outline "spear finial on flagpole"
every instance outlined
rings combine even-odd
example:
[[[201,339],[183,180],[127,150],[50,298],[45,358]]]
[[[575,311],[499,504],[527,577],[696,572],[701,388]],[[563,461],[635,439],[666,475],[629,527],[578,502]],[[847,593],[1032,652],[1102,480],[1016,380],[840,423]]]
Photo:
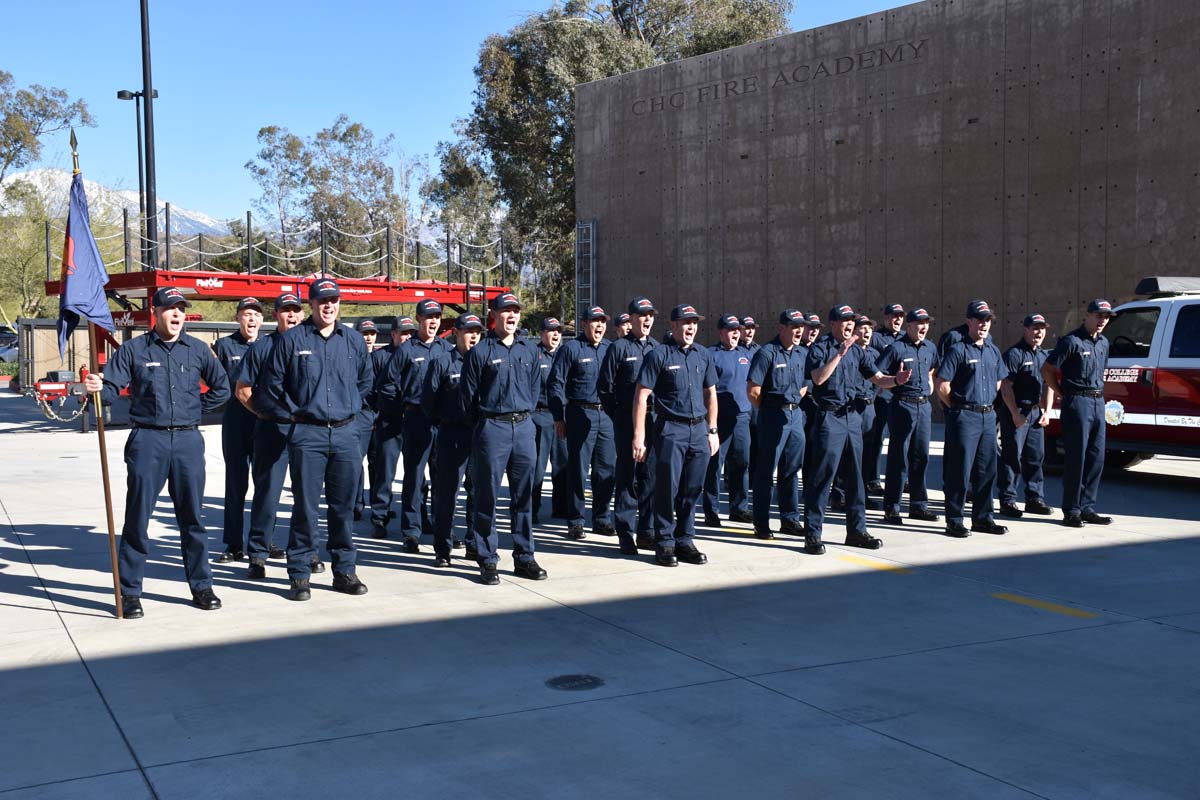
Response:
[[[73,127],[71,127],[70,142],[72,151],[73,165],[73,174],[78,175],[81,171],[79,165],[79,158],[77,150],[77,138]]]

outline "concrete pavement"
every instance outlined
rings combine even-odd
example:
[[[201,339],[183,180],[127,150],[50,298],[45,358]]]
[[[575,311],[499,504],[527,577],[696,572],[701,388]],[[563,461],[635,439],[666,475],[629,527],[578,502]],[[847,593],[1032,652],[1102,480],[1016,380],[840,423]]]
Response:
[[[0,442],[5,459],[0,525],[0,798],[373,797],[905,797],[1194,798],[1200,796],[1200,702],[1195,666],[1200,660],[1200,463],[1157,458],[1104,482],[1101,511],[1118,516],[1113,527],[1072,530],[1045,519],[1009,521],[1010,535],[948,539],[939,523],[887,528],[868,515],[885,548],[869,552],[841,546],[841,515],[830,515],[825,557],[804,556],[798,540],[758,541],[741,524],[700,531],[711,564],[665,569],[617,554],[615,538],[568,542],[559,520],[538,529],[539,559],[551,578],[536,583],[514,578],[506,555],[499,587],[481,587],[472,564],[434,571],[428,541],[420,555],[403,554],[397,541],[374,541],[360,522],[360,574],[371,593],[351,598],[329,591],[330,573],[315,577],[311,603],[289,603],[283,566],[273,561],[267,582],[245,581],[245,564],[213,565],[224,609],[206,614],[189,606],[169,500],[164,494],[153,521],[143,621],[115,622],[95,436],[36,422],[32,400],[1,396]],[[217,428],[208,428],[206,520],[214,553],[219,551],[223,472]],[[118,526],[123,502],[122,430],[109,432]],[[940,458],[934,457],[930,485],[940,514]],[[1054,504],[1060,481],[1047,482]]]

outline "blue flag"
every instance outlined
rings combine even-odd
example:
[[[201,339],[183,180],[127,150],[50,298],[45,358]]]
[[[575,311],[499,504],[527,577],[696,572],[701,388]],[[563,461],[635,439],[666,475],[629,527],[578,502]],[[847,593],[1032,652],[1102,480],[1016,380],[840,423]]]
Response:
[[[67,342],[82,317],[112,332],[115,328],[105,293],[108,276],[91,229],[87,202],[81,173],[75,172],[71,187],[60,282],[60,312],[57,326],[61,358],[65,355]]]

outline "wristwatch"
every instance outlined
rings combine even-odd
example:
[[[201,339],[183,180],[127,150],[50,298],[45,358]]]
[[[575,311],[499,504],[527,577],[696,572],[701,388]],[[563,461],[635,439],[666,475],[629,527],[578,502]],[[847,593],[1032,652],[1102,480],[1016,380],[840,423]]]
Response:
[[[708,433],[714,435],[718,434],[718,428],[714,427],[710,427],[709,429],[708,427]]]

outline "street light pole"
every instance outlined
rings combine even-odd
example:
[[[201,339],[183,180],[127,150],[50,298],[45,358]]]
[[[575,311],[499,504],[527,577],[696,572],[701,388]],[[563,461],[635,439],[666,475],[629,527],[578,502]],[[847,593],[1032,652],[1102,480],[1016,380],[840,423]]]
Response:
[[[146,217],[146,241],[151,269],[157,269],[158,257],[157,203],[156,188],[155,144],[153,118],[153,104],[154,92],[152,83],[148,5],[148,0],[140,0],[143,82],[142,97],[145,101],[144,115],[146,168],[145,172],[146,190],[146,208],[150,214]]]
[[[137,137],[138,182],[139,208],[139,252],[143,270],[148,266],[146,240],[146,206],[145,183],[143,171],[143,152],[141,107],[140,100],[143,93],[126,90],[119,90],[116,97],[120,100],[128,100],[133,99],[135,103],[135,118]],[[157,97],[158,93],[155,89],[153,96]]]

